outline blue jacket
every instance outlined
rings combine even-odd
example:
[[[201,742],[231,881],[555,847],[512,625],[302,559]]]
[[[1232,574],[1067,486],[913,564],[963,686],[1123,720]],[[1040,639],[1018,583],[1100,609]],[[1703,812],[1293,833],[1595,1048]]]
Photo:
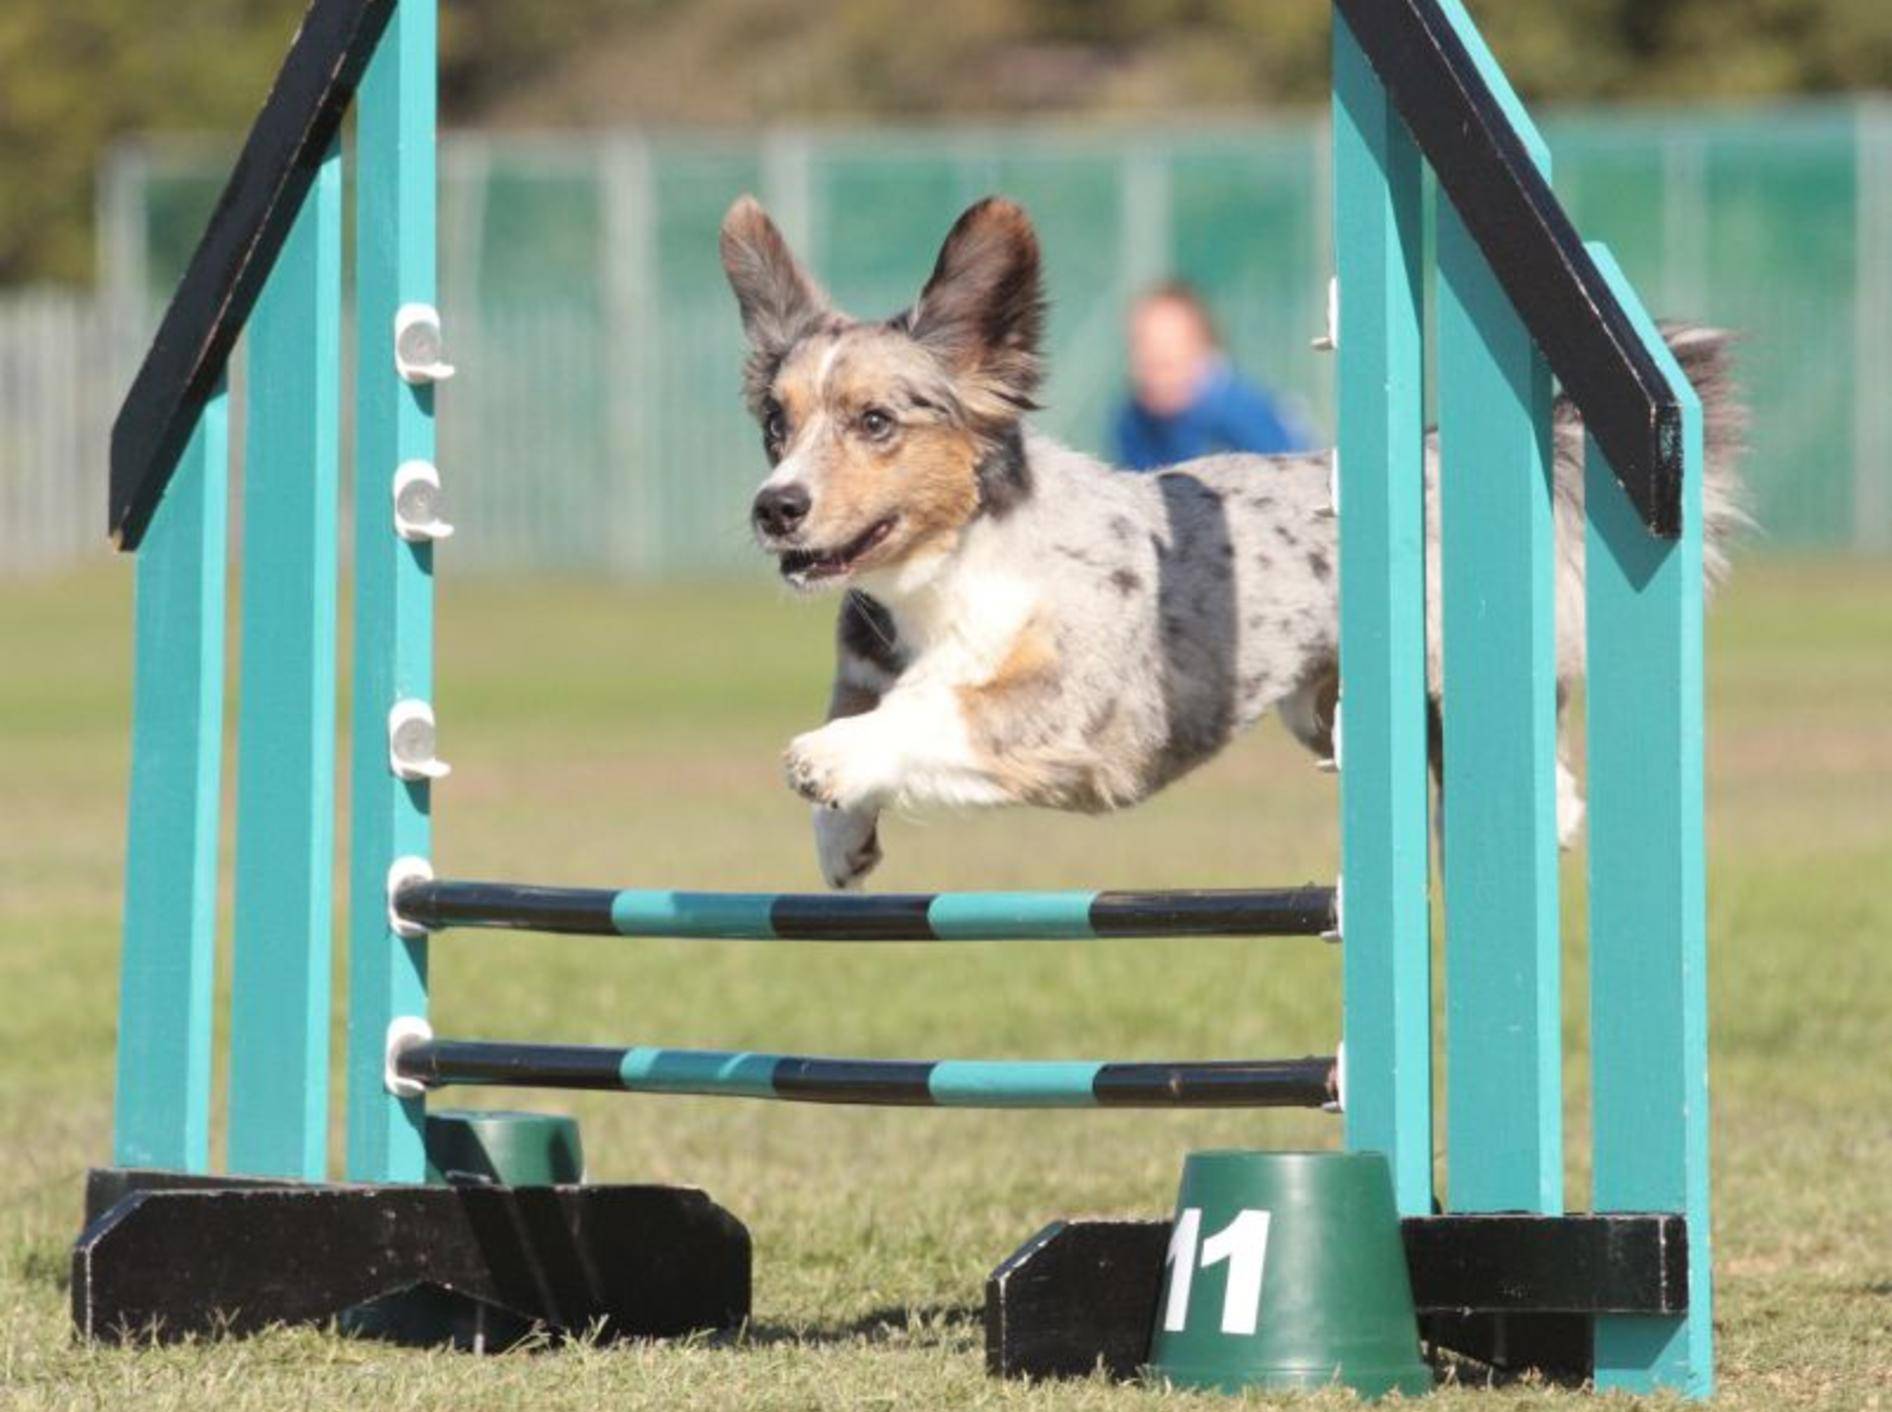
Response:
[[[1157,416],[1130,398],[1119,411],[1114,426],[1114,453],[1118,464],[1131,470],[1151,470],[1210,454],[1233,451],[1269,454],[1307,450],[1305,438],[1288,422],[1265,391],[1238,378],[1224,366],[1213,373],[1191,405],[1174,416]]]

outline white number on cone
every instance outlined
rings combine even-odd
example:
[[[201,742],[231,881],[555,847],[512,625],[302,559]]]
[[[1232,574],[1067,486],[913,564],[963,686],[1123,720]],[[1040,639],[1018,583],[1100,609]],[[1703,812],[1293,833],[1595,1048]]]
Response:
[[[1164,1329],[1169,1332],[1181,1331],[1185,1327],[1196,1259],[1201,1213],[1200,1208],[1186,1208],[1175,1222],[1166,1255],[1166,1263],[1170,1269],[1170,1284],[1164,1319]]]
[[[1266,1210],[1244,1209],[1227,1226],[1200,1242],[1200,1269],[1229,1262],[1220,1327],[1224,1334],[1251,1335],[1257,1330],[1262,1285],[1271,1215]],[[1181,1332],[1186,1323],[1197,1258],[1202,1213],[1200,1208],[1186,1208],[1176,1220],[1166,1254],[1171,1279],[1164,1314],[1164,1331]]]

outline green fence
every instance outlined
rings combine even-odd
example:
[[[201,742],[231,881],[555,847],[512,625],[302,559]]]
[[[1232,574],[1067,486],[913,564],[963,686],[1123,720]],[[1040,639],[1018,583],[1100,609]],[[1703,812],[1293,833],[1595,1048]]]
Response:
[[[1309,346],[1323,325],[1330,245],[1326,130],[1313,120],[1258,120],[1133,129],[1031,125],[713,135],[449,136],[442,150],[442,301],[458,377],[442,390],[442,467],[462,530],[455,561],[490,568],[602,570],[645,574],[720,571],[750,560],[743,510],[763,467],[756,436],[737,406],[738,326],[716,257],[716,222],[735,193],[756,190],[845,307],[862,314],[892,313],[916,291],[951,220],[970,200],[997,189],[1024,200],[1042,228],[1053,305],[1046,426],[1079,445],[1099,450],[1124,378],[1120,325],[1126,299],[1150,279],[1181,274],[1208,293],[1238,364],[1291,397],[1313,426],[1330,427],[1332,361]],[[1651,307],[1663,315],[1710,320],[1748,333],[1743,360],[1754,406],[1752,474],[1765,547],[1888,550],[1892,537],[1892,108],[1862,104],[1763,110],[1570,112],[1547,121],[1558,186],[1583,231],[1610,243]],[[107,183],[109,285],[124,298],[162,297],[193,243],[226,161],[216,152],[152,149],[121,154]]]

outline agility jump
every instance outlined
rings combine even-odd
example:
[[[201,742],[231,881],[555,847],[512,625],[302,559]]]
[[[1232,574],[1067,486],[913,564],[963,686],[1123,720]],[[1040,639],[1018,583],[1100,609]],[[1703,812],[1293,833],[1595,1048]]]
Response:
[[[112,538],[137,560],[136,668],[114,1166],[94,1174],[74,1268],[74,1320],[93,1338],[338,1318],[359,1327],[430,1291],[555,1328],[656,1335],[737,1324],[750,1307],[747,1232],[698,1192],[598,1186],[470,1190],[425,1186],[428,1089],[477,1081],[882,1103],[1341,1106],[1347,1147],[1387,1155],[1416,1292],[1435,1345],[1632,1389],[1711,1390],[1701,772],[1702,423],[1698,399],[1605,249],[1583,245],[1548,186],[1546,150],[1457,0],[1337,0],[1333,82],[1341,579],[1342,887],[1243,892],[990,894],[850,898],[590,891],[432,879],[432,573],[441,522],[432,388],[453,370],[435,296],[434,0],[314,0],[113,429]],[[1341,933],[1345,1027],[1333,1058],[1179,1063],[858,1060],[494,1043],[432,1035],[426,1024],[429,932],[448,925],[752,939],[970,940]],[[1582,409],[1589,437],[1586,484],[1593,1214],[1564,1213],[1550,515],[1546,465],[1552,375]],[[325,1184],[341,379],[343,111],[356,108],[355,463],[346,1185]],[[1448,728],[1443,1122],[1434,1114],[1425,642],[1422,175],[1438,178],[1438,431],[1448,459],[1442,549]],[[249,347],[228,1173],[207,1172],[227,566],[228,357],[246,326]],[[528,1280],[494,1262],[477,1231],[532,1211],[509,1226],[612,1271],[606,1288]],[[1002,1373],[1057,1370],[1026,1352],[1001,1280],[987,1358]],[[1142,1256],[1085,1267],[1079,1227],[1027,1248],[1034,1259],[1066,1255],[1072,1299]],[[322,1250],[293,1290],[266,1278]]]

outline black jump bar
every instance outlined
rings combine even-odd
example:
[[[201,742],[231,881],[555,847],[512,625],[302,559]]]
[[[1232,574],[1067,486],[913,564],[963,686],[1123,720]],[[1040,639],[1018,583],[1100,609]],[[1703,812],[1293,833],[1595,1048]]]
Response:
[[[1337,1060],[1330,1057],[1220,1061],[935,1060],[837,1058],[752,1052],[541,1044],[429,1038],[400,1049],[392,1057],[396,1076],[428,1086],[477,1085],[704,1095],[821,1103],[913,1107],[1012,1108],[1074,1108],[1327,1107],[1339,1101]]]
[[[797,894],[588,889],[441,879],[409,882],[396,891],[395,906],[402,918],[429,928],[504,928],[578,934],[714,939],[868,941],[961,941],[1186,936],[1319,936],[1336,930],[1335,889],[1317,886],[1267,890],[972,892],[897,894]]]

